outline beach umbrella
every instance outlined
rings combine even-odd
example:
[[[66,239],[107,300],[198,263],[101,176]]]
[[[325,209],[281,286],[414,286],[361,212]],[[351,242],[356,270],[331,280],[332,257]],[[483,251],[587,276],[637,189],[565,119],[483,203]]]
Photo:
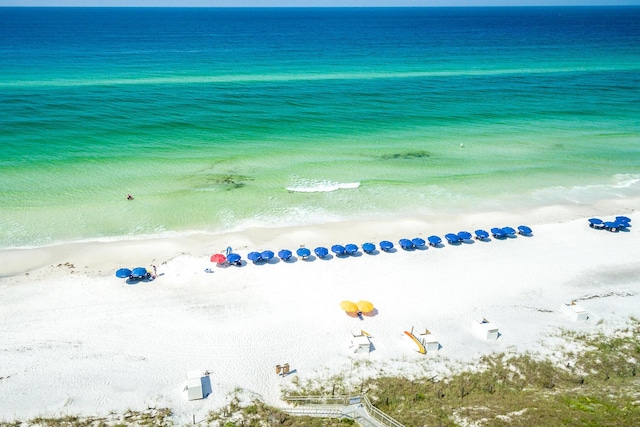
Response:
[[[516,234],[515,230],[511,227],[507,227],[509,226],[502,228],[504,234],[507,235],[512,235]]]
[[[352,255],[358,251],[358,246],[354,244],[347,244],[345,247],[346,252],[351,255]]]
[[[523,235],[528,235],[532,234],[532,232],[531,228],[525,225],[521,225],[517,227],[519,233]]]
[[[240,261],[241,260],[241,256],[238,254],[234,253],[230,253],[227,257],[227,261],[232,264],[238,264]]]
[[[278,255],[282,260],[286,261],[290,259],[292,255],[292,252],[289,250],[285,249],[278,251]]]
[[[296,252],[297,255],[303,258],[306,258],[310,256],[311,255],[311,251],[307,248],[298,248]]]
[[[621,226],[622,225],[616,222],[604,222],[604,228],[608,230],[609,231],[618,231],[618,230]]]
[[[362,248],[365,253],[370,253],[374,251],[375,251],[376,248],[374,244],[369,242],[362,244]]]
[[[346,253],[346,250],[344,246],[338,244],[331,246],[331,251],[338,255],[338,256],[343,255]]]
[[[441,244],[442,241],[440,237],[435,235],[434,235],[427,237],[428,242],[433,246],[437,246]]]
[[[132,272],[130,269],[126,268],[121,268],[117,270],[115,274],[117,278],[125,278],[129,277],[132,273]]]
[[[461,240],[457,234],[452,233],[449,233],[445,234],[445,237],[450,244],[457,243]]]
[[[215,263],[220,264],[224,263],[226,260],[226,256],[220,253],[219,253],[211,256],[210,261]]]
[[[370,302],[365,300],[361,300],[356,303],[358,310],[359,311],[363,313],[369,313],[373,311],[374,309],[374,305]]]
[[[489,233],[487,231],[480,229],[476,230],[475,231],[476,239],[480,239],[481,240],[486,239],[489,237]]]
[[[491,228],[491,232],[494,237],[498,238],[502,238],[506,236],[505,232],[500,228],[495,227],[497,228]]]
[[[406,249],[410,249],[414,246],[411,240],[404,238],[399,240],[399,244],[401,247],[402,248],[406,250]]]
[[[390,251],[394,246],[392,242],[388,241],[384,240],[386,241],[381,241],[379,244],[380,248],[384,251]]]
[[[416,247],[421,247],[425,246],[426,243],[424,239],[417,237],[413,239],[411,239],[412,244]]]
[[[132,270],[131,275],[135,277],[144,277],[147,273],[147,272],[146,268],[142,267],[137,267]]]
[[[345,301],[347,300],[340,302],[340,305],[341,309],[349,313],[355,313],[359,311],[358,306],[357,304],[351,301]]]
[[[261,253],[261,258],[267,262],[275,256],[274,252],[270,250],[266,250]]]
[[[461,231],[456,235],[462,240],[468,240],[472,239],[472,234],[466,231]]]
[[[323,258],[327,256],[329,252],[327,248],[323,247],[318,247],[314,249],[314,253],[320,258]]]
[[[631,219],[627,217],[623,216],[616,216],[615,218],[615,222],[626,228],[630,226]]]
[[[252,251],[247,254],[247,259],[255,263],[261,261],[262,259],[261,254],[260,252]]]

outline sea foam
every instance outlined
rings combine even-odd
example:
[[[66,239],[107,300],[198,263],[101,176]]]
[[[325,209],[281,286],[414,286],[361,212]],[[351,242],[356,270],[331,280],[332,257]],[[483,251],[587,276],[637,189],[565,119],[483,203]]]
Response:
[[[361,182],[342,183],[325,180],[301,180],[290,186],[285,187],[288,191],[295,192],[309,193],[318,192],[331,192],[343,189],[355,189],[360,187]]]

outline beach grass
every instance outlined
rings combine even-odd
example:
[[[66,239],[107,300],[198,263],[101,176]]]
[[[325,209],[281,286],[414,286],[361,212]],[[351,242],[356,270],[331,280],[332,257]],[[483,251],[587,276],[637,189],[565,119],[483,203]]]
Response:
[[[523,425],[550,426],[631,426],[640,425],[640,320],[632,317],[627,326],[609,334],[599,332],[587,333],[562,330],[557,335],[564,340],[560,351],[552,357],[543,357],[532,353],[512,354],[503,352],[490,354],[446,377],[407,378],[386,376],[364,379],[357,391],[365,393],[376,407],[407,426],[449,426],[466,425],[489,426]],[[290,427],[342,426],[354,424],[354,420],[292,416],[255,398],[248,403],[241,400],[242,390],[236,390],[229,403],[217,411],[211,411],[198,425],[228,427],[278,425]],[[36,426],[56,427],[113,426],[178,426],[172,418],[170,409],[165,408],[100,417],[67,416],[58,418],[40,417],[25,421],[0,422],[2,426],[13,427]],[[342,395],[349,392],[346,377],[336,376],[322,381],[293,382],[295,388],[289,395],[318,396]]]

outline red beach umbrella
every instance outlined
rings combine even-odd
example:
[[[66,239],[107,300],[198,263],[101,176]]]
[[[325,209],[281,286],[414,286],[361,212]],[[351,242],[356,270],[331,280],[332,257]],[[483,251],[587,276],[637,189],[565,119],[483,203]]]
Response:
[[[226,256],[220,253],[219,253],[212,255],[210,259],[211,261],[212,262],[216,262],[214,263],[220,264],[224,263],[226,260]]]

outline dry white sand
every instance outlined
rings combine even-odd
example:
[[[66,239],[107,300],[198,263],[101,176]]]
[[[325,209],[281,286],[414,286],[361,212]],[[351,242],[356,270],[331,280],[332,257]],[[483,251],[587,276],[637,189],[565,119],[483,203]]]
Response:
[[[640,312],[640,219],[638,199],[602,202],[599,206],[551,207],[532,212],[456,215],[434,218],[405,218],[401,220],[335,224],[291,229],[257,229],[226,235],[191,235],[177,238],[75,243],[51,247],[0,251],[0,420],[24,419],[38,415],[93,414],[153,407],[172,407],[178,421],[186,423],[224,405],[233,391],[240,388],[278,407],[283,390],[291,387],[294,377],[301,381],[341,374],[358,384],[364,377],[379,375],[437,375],[456,363],[471,363],[482,354],[505,350],[551,352],[560,328],[579,330],[612,330]],[[530,225],[535,235],[419,250],[361,256],[222,268],[211,264],[209,256],[230,246],[244,257],[253,250],[325,246],[340,243],[392,240],[482,228]],[[201,401],[187,401],[182,388],[188,371],[211,371],[212,394]],[[420,355],[402,333],[413,326],[417,331],[427,328],[438,337],[443,348],[432,354]],[[116,268],[157,265],[159,276],[155,281],[130,285],[114,276]],[[586,218],[595,214],[607,220],[617,215],[630,216],[633,225],[628,232],[611,233],[588,228]],[[348,316],[338,307],[341,300],[373,301],[378,313],[362,320]],[[485,341],[472,332],[472,319],[486,317],[501,329],[498,341]],[[351,332],[363,329],[371,334],[374,350],[368,354],[355,354],[349,350]],[[560,304],[575,300],[591,314],[587,322],[575,322],[561,312]],[[275,365],[289,363],[294,373],[284,378],[275,374]]]

